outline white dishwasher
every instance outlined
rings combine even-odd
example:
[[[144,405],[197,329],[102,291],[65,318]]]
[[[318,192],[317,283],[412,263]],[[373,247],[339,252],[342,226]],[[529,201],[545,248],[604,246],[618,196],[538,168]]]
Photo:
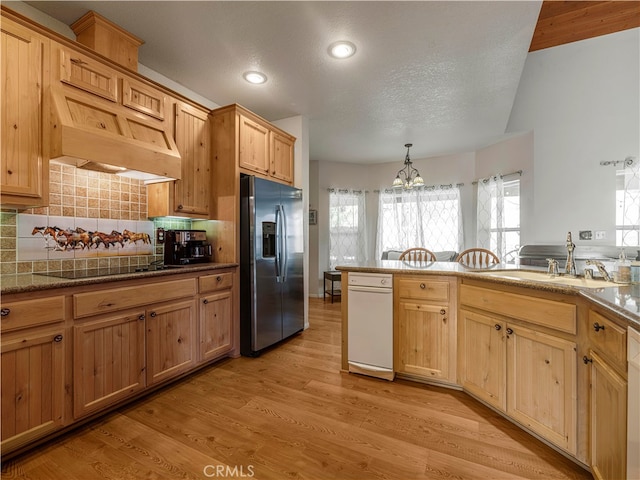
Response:
[[[394,377],[393,366],[393,278],[391,274],[349,273],[348,280],[348,363],[350,372],[372,376],[392,381]]]

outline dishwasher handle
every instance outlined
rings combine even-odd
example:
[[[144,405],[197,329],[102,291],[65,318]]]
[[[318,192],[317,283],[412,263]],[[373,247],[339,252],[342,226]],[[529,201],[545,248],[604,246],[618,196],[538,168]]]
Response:
[[[349,285],[348,288],[349,291],[364,292],[380,294],[392,294],[394,289],[390,288],[371,287],[365,286],[355,286]]]

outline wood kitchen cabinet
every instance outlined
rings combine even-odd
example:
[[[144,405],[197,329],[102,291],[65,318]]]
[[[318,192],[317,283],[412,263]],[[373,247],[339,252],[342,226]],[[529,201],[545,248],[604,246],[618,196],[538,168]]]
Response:
[[[575,306],[561,302],[463,284],[460,288],[461,319],[459,340],[460,362],[459,379],[464,389],[502,411],[522,425],[575,456],[577,445],[577,347],[574,336],[576,323]],[[552,326],[559,331],[553,335]],[[520,321],[524,316],[529,323]]]
[[[49,177],[48,137],[43,130],[44,116],[49,107],[49,97],[44,94],[49,82],[49,40],[25,27],[3,16],[1,24],[1,40],[2,54],[0,58],[2,80],[1,126],[0,204],[19,208],[43,206],[48,205]]]
[[[138,311],[122,313],[80,323],[73,326],[74,338],[74,418],[78,418],[106,407],[145,388],[145,310]]]
[[[194,300],[187,300],[154,306],[146,310],[147,377],[147,385],[152,385],[178,375],[192,368],[196,363],[196,309]]]
[[[199,317],[199,329],[198,334],[199,344],[198,361],[210,360],[230,351],[233,345],[233,272],[216,274],[199,277],[200,304]]]
[[[295,140],[290,135],[283,135],[274,131],[270,131],[270,175],[275,178],[283,181],[288,184],[293,184],[294,178],[293,166],[294,164],[294,146]]]
[[[119,87],[119,76],[116,70],[113,69],[101,62],[79,52],[60,46],[56,49],[59,65],[58,72],[58,80],[62,82],[87,92],[101,97],[113,102],[119,102],[120,98]]]
[[[589,395],[590,462],[593,474],[596,479],[615,479],[626,478],[627,447],[627,331],[612,320],[592,309],[589,313],[586,325],[589,347],[582,359],[585,368],[589,369]]]
[[[1,328],[2,340],[0,345],[1,357],[1,446],[3,452],[13,450],[55,431],[64,425],[65,371],[67,349],[69,344],[69,338],[65,324],[64,296],[55,296],[17,301],[3,300],[0,312],[2,320]]]
[[[239,128],[238,138],[239,148],[238,163],[241,169],[245,169],[264,176],[268,176],[270,165],[269,136],[269,130],[265,125],[253,120],[246,115],[240,114],[238,119],[239,123],[238,130]]]
[[[448,280],[429,280],[412,277],[395,276],[394,281],[396,322],[395,345],[394,371],[426,379],[432,379],[455,383],[455,353],[456,349],[455,308],[451,309],[450,298],[450,285]]]
[[[148,217],[173,216],[183,216],[206,219],[210,218],[211,212],[210,208],[212,195],[211,188],[211,123],[207,113],[183,102],[175,101],[175,141],[181,156],[182,175],[180,179],[172,182],[165,182],[148,185]]]

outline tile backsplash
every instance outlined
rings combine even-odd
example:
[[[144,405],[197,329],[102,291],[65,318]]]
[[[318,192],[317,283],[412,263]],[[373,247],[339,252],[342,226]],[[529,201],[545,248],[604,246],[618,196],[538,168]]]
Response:
[[[154,232],[160,227],[167,229],[191,229],[192,221],[188,219],[160,218],[147,220],[147,189],[142,181],[115,175],[79,169],[72,166],[50,162],[50,186],[49,206],[24,210],[2,209],[0,213],[0,274],[29,273],[87,268],[143,265],[162,260],[162,245],[156,245]]]

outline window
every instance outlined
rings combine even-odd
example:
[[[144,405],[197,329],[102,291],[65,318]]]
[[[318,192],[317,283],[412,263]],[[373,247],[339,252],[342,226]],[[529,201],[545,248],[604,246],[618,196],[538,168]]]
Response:
[[[330,189],[329,228],[329,254],[330,268],[334,269],[337,265],[358,262],[363,262],[367,260],[366,224],[365,205],[365,192],[357,190],[335,189]]]
[[[520,180],[503,181],[500,175],[492,178],[479,181],[478,186],[477,219],[477,243],[479,247],[486,248],[496,253],[503,263],[515,263],[520,245]]]
[[[630,165],[625,165],[625,168],[617,171],[616,178],[616,246],[635,246],[640,245],[640,162],[636,160]]]
[[[413,247],[423,247],[433,251],[462,251],[463,237],[459,187],[454,186],[447,188],[437,188],[431,187],[406,191],[387,190],[379,192],[378,233],[376,247],[376,258],[381,258],[383,252],[389,250],[403,250]]]

